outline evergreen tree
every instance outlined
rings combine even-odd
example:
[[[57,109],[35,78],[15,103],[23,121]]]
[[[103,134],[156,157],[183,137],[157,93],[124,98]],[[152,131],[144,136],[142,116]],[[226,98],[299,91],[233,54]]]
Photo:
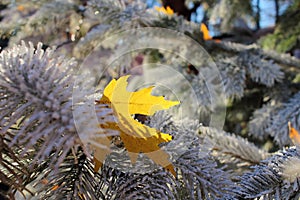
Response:
[[[262,199],[299,199],[300,156],[299,151],[300,136],[296,130],[300,131],[299,74],[300,60],[295,57],[298,48],[299,0],[291,1],[290,7],[280,16],[273,34],[257,39],[258,31],[243,27],[243,31],[236,30],[247,20],[254,20],[257,15],[250,1],[162,1],[163,8],[147,8],[145,1],[119,0],[69,0],[15,1],[5,0],[0,2],[0,36],[1,40],[0,71],[0,199]],[[182,76],[171,74],[162,78],[174,84],[173,90],[186,99],[183,109],[188,113],[196,113],[194,119],[181,117],[177,111],[159,112],[151,116],[135,115],[137,121],[173,137],[172,142],[158,146],[170,153],[171,163],[176,172],[176,176],[141,154],[135,165],[131,164],[117,128],[104,126],[115,121],[113,108],[104,104],[94,104],[96,116],[83,114],[94,110],[87,106],[80,110],[75,105],[83,104],[81,97],[88,102],[93,94],[100,98],[104,88],[111,80],[129,74],[144,75],[154,69],[155,75],[163,74],[163,65],[168,65]],[[87,137],[101,131],[106,133],[97,137],[100,144],[109,138],[114,152],[107,156],[99,170],[93,154],[78,132],[80,124],[85,124]],[[203,7],[208,22],[217,22],[220,33],[231,33],[230,37],[204,38],[205,30],[200,31],[200,24],[190,21],[190,16],[199,6]],[[222,85],[222,102],[213,102],[212,87],[216,83]],[[209,119],[213,116],[219,121],[225,120],[224,130],[210,124]],[[189,40],[184,40],[184,35],[203,47],[203,52],[199,52]],[[91,84],[93,90],[91,94],[89,90],[79,83]],[[223,116],[222,103],[226,106],[227,114]],[[149,71],[140,68],[141,64],[148,66]],[[114,67],[106,68],[106,63],[113,63]],[[190,101],[194,95],[199,103]],[[193,8],[188,7],[189,2],[195,3]],[[142,44],[148,48],[141,48],[135,44]],[[184,77],[188,85],[177,77]],[[166,29],[171,30],[169,35],[165,36]],[[155,68],[153,64],[159,64],[162,68]],[[122,38],[124,32],[131,36]],[[116,59],[116,52],[123,55]],[[149,48],[156,45],[161,48]],[[88,66],[87,72],[82,66]],[[94,123],[96,117],[99,123]]]

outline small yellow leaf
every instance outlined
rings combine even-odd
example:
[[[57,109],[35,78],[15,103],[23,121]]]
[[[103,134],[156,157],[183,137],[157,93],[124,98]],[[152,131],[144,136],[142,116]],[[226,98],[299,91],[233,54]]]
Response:
[[[157,11],[165,14],[170,16],[174,14],[174,12],[168,5],[165,9],[165,7],[161,7],[155,6],[156,7],[154,7],[156,11],[157,9]]]
[[[294,128],[292,127],[290,122],[288,122],[289,132],[289,136],[292,141],[295,145],[300,145],[300,135],[298,131]]]
[[[169,156],[167,153],[160,149],[159,144],[171,141],[173,136],[165,133],[162,133],[155,129],[147,126],[139,122],[132,118],[133,113],[134,114],[153,115],[156,111],[168,109],[172,106],[179,104],[179,102],[166,100],[161,96],[152,96],[151,94],[153,87],[145,88],[135,92],[128,92],[126,89],[129,76],[125,76],[116,80],[114,79],[108,84],[103,93],[103,97],[96,103],[101,104],[106,104],[113,109],[114,114],[117,118],[117,122],[112,122],[104,124],[100,124],[100,128],[104,129],[118,130],[120,133],[120,137],[127,151],[132,163],[135,163],[139,153],[144,153],[157,164],[161,165],[175,176],[175,170],[169,160]],[[102,150],[96,147],[94,160],[95,162],[95,171],[103,165],[98,159],[104,160],[104,157],[110,153],[108,152],[99,152]],[[109,143],[105,145],[109,148]]]
[[[201,31],[203,35],[203,39],[206,40],[211,40],[212,38],[210,35],[210,34],[207,27],[204,23],[201,23],[200,31]]]
[[[217,39],[213,39],[213,37],[211,36],[207,27],[204,23],[201,23],[200,27],[200,31],[201,31],[203,35],[203,39],[206,40],[214,40],[215,42],[219,42],[222,40]]]

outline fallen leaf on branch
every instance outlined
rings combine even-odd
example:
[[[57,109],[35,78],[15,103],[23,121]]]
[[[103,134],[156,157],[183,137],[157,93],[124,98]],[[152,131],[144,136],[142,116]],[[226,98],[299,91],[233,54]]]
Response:
[[[127,151],[133,165],[136,161],[139,153],[143,153],[157,164],[160,165],[171,172],[175,177],[176,173],[173,166],[170,162],[168,153],[160,149],[159,145],[164,142],[168,142],[172,140],[172,136],[166,133],[163,133],[153,128],[147,126],[135,120],[132,116],[133,114],[151,115],[160,110],[165,110],[180,103],[181,102],[165,100],[163,96],[152,96],[151,93],[154,87],[145,88],[135,92],[131,92],[127,91],[128,80],[129,76],[124,76],[116,80],[114,79],[105,87],[102,98],[95,103],[99,104],[106,104],[112,109],[116,118],[116,121],[99,125],[104,130],[115,130],[119,131],[121,140],[124,144],[124,146]],[[102,166],[102,162],[109,153],[110,155],[110,151],[99,148],[95,148],[94,158],[95,164],[95,172]],[[110,144],[106,143],[100,143],[109,149]],[[107,137],[111,140],[113,138]]]

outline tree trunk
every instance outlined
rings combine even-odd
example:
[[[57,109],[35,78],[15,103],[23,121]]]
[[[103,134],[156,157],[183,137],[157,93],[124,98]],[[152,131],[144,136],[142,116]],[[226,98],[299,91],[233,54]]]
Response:
[[[275,23],[277,24],[279,21],[279,1],[277,0],[275,0]]]
[[[255,16],[256,22],[256,30],[259,30],[260,28],[260,0],[257,0],[256,5],[256,10],[257,8],[256,14],[256,18]]]

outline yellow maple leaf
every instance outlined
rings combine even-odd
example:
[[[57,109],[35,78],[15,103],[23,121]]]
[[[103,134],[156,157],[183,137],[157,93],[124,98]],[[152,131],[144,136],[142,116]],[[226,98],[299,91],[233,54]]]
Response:
[[[156,11],[157,9],[157,11],[165,14],[170,16],[174,14],[174,12],[168,5],[165,9],[165,7],[161,7],[155,6],[156,7],[154,7]]]
[[[160,149],[159,144],[164,142],[168,142],[172,140],[172,136],[166,133],[162,133],[155,129],[147,126],[139,122],[132,118],[133,113],[134,114],[153,115],[156,111],[168,109],[173,106],[179,104],[179,102],[166,100],[161,96],[152,96],[151,94],[153,87],[145,88],[135,92],[126,91],[128,76],[123,76],[117,80],[113,79],[106,87],[103,93],[103,97],[96,103],[101,104],[106,104],[111,107],[117,119],[117,122],[112,122],[104,124],[100,124],[100,127],[105,130],[111,129],[112,130],[116,130],[120,132],[120,137],[127,151],[132,163],[136,162],[139,153],[144,153],[157,164],[161,165],[175,176],[175,171],[172,164],[168,161],[169,156],[167,153]],[[97,148],[96,149],[94,154],[95,168],[96,172],[102,165],[101,161],[111,152]],[[107,147],[110,144],[104,143]]]

